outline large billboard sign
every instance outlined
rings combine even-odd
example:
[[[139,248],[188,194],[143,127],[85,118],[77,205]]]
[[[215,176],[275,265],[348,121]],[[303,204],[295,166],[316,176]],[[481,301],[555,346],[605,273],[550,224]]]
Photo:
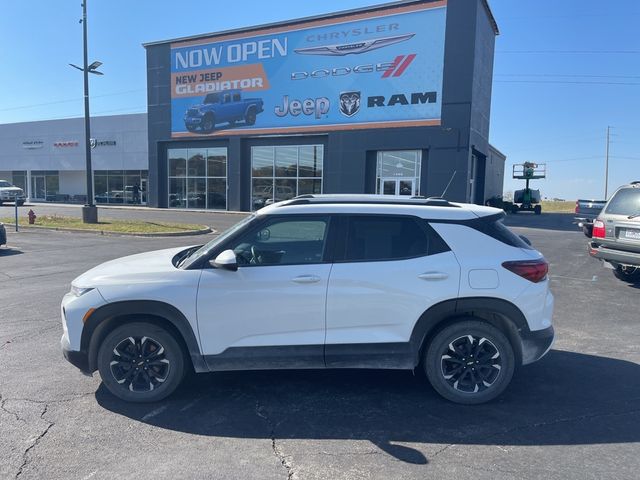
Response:
[[[202,39],[172,43],[171,48],[171,67],[172,137],[192,137],[224,134],[308,132],[344,129],[440,125],[441,110],[446,12],[446,0],[376,12],[369,12],[337,18],[311,21],[299,24],[216,37],[215,41]]]

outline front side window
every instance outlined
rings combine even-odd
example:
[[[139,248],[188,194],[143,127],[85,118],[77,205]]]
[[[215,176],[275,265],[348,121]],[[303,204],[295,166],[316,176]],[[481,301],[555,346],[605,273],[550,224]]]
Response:
[[[428,239],[425,232],[414,218],[408,217],[375,215],[373,216],[354,216],[349,218],[347,230],[345,261],[368,261],[397,260],[427,255],[429,247]]]
[[[328,218],[324,217],[274,219],[262,224],[259,228],[251,230],[234,241],[228,246],[235,252],[239,266],[261,266],[308,264],[322,263],[328,228]]]

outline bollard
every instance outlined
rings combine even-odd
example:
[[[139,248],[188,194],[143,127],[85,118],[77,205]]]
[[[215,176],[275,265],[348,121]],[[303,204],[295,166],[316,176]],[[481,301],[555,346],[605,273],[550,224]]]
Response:
[[[14,203],[15,205],[15,231],[17,232],[19,231],[18,224],[18,202],[16,199]]]

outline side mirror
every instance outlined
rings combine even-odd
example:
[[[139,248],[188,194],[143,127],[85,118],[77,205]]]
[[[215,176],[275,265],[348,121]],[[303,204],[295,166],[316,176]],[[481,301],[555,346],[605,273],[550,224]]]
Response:
[[[238,267],[237,259],[235,254],[233,250],[229,249],[222,252],[216,257],[212,264],[216,268],[228,270],[233,271],[237,271]]]
[[[532,245],[530,240],[525,236],[523,235],[519,235],[519,236],[526,244],[530,246]]]

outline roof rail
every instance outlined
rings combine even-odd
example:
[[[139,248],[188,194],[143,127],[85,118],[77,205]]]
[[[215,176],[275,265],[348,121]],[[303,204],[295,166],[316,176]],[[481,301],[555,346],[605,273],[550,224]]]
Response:
[[[322,195],[306,194],[295,197],[288,201],[282,202],[281,206],[289,206],[307,204],[379,204],[400,205],[450,207],[459,208],[459,206],[451,203],[445,199],[440,197],[431,197],[417,196],[407,197],[391,196],[367,194],[362,196],[356,195]]]

